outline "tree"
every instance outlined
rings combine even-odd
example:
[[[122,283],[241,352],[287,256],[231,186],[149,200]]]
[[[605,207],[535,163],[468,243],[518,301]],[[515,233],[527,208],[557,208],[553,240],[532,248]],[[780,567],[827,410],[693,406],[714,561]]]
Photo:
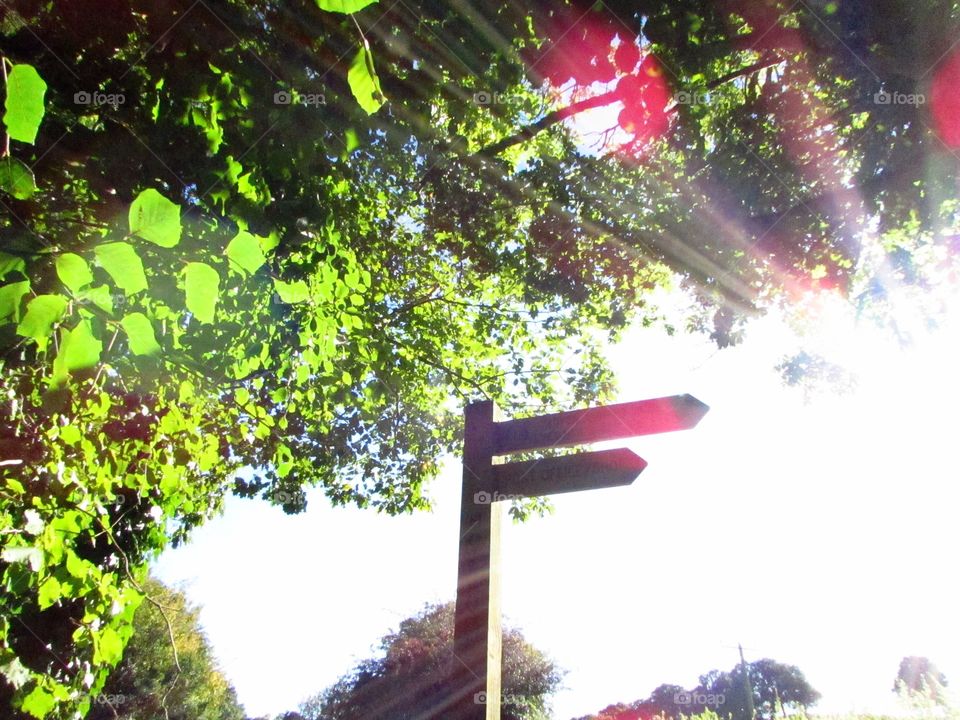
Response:
[[[743,666],[739,665],[729,672],[713,671],[700,677],[700,686],[693,692],[694,697],[702,695],[717,699],[712,708],[722,715],[731,714],[735,720],[751,720],[749,708],[753,707],[760,717],[772,719],[780,708],[803,710],[819,701],[820,695],[808,682],[799,668],[769,659],[763,659],[746,664],[749,683],[745,683]],[[752,691],[752,706],[745,693],[748,686]]]
[[[263,497],[293,512],[303,508],[304,486],[321,486],[330,500],[395,513],[424,509],[440,456],[457,448],[460,403],[489,396],[510,412],[546,411],[604,399],[613,386],[599,348],[634,322],[658,322],[650,291],[680,285],[697,295],[699,308],[673,323],[709,332],[721,346],[738,341],[746,319],[772,306],[801,303],[825,291],[849,298],[884,323],[896,323],[898,298],[921,299],[956,270],[957,204],[954,198],[957,56],[951,49],[960,12],[954,3],[829,4],[669,2],[425,4],[243,0],[198,4],[189,0],[9,0],[0,11],[6,140],[0,160],[0,440],[3,609],[0,615],[0,699],[39,717],[84,712],[121,654],[140,595],[135,587],[145,561],[216,513],[227,493]],[[605,146],[590,150],[568,131],[567,119],[602,105],[623,111]]]
[[[362,662],[336,683],[302,705],[299,712],[308,720],[409,719],[428,716],[429,711],[444,699],[443,692],[452,668],[453,652],[454,604],[427,606],[420,614],[402,622],[397,632],[384,637],[381,644],[382,655]],[[505,629],[503,637],[502,715],[505,720],[544,720],[549,717],[547,699],[559,686],[561,675],[552,662],[526,641],[517,629]]]
[[[907,656],[901,660],[893,690],[910,701],[926,702],[941,705],[946,703],[945,689],[948,683],[946,677],[928,658],[920,656]]]
[[[821,696],[806,680],[801,671],[795,666],[779,663],[770,659],[762,659],[746,665],[753,696],[752,706],[747,699],[743,665],[738,665],[729,671],[712,670],[700,676],[698,686],[690,691],[678,685],[661,684],[647,697],[629,704],[612,705],[596,714],[578,720],[651,720],[655,718],[678,718],[682,716],[703,715],[707,717],[731,718],[735,720],[751,720],[750,707],[757,708],[755,716],[769,720],[774,718],[778,709],[791,710],[803,710],[816,703]]]
[[[183,593],[172,589],[153,579],[144,582],[144,589],[152,601],[142,604],[135,614],[133,622],[134,632],[119,664],[111,673],[88,715],[86,720],[242,720],[244,715],[236,699],[234,689],[216,667],[208,641],[200,628],[197,609],[189,605]]]

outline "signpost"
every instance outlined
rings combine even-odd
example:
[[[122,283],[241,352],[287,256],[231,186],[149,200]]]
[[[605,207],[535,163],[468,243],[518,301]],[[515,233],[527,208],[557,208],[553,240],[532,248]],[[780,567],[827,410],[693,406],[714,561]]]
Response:
[[[647,463],[629,449],[587,452],[550,459],[495,464],[494,457],[532,450],[586,444],[607,440],[689,429],[698,423],[710,408],[688,394],[501,422],[494,404],[488,401],[471,404],[465,409],[465,424],[457,595],[455,621],[454,664],[448,695],[434,717],[455,720],[500,720],[501,681],[500,542],[502,500],[631,484]]]

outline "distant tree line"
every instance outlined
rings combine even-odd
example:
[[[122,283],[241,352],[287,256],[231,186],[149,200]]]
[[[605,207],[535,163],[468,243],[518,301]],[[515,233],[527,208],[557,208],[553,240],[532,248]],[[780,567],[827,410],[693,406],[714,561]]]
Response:
[[[134,633],[123,656],[87,715],[87,720],[244,720],[245,716],[232,686],[215,663],[212,649],[199,624],[199,610],[188,602],[183,593],[150,578],[142,585],[154,602],[144,602],[134,617]],[[377,656],[363,660],[334,683],[293,709],[274,716],[272,720],[409,720],[430,717],[431,707],[443,691],[452,657],[454,603],[427,605],[420,613],[401,622],[397,630],[382,637]],[[820,693],[812,687],[798,667],[768,659],[740,663],[728,671],[712,670],[702,675],[694,688],[662,683],[646,697],[630,703],[618,703],[574,720],[674,720],[711,711],[724,720],[772,720],[805,711],[820,699]],[[504,643],[502,720],[548,720],[549,700],[559,687],[563,674],[546,655],[526,641],[518,629],[504,629]],[[892,689],[913,707],[946,706],[947,677],[927,657],[909,656],[902,659]],[[268,715],[245,720],[271,720]]]
[[[608,706],[595,715],[584,716],[575,720],[651,720],[655,718],[674,719],[699,714],[709,710],[724,718],[735,720],[770,720],[777,715],[808,708],[819,700],[821,694],[814,689],[796,666],[780,663],[770,659],[762,659],[754,662],[739,664],[729,671],[712,670],[700,676],[698,685],[691,689],[671,684],[661,684],[647,697],[628,704],[620,703]]]

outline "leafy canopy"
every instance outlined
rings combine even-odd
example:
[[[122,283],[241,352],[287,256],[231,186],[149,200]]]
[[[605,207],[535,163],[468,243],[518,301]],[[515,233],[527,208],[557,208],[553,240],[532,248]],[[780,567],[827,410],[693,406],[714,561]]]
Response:
[[[633,322],[658,322],[650,291],[680,283],[699,299],[687,325],[710,332],[721,346],[738,341],[746,319],[768,308],[834,292],[888,323],[896,298],[921,299],[956,273],[956,117],[955,3],[826,4],[666,2],[425,4],[235,0],[215,4],[149,0],[9,1],[0,20],[5,141],[0,159],[0,514],[3,602],[0,614],[0,703],[35,718],[85,714],[128,638],[144,562],[218,511],[225,493],[274,499],[291,512],[303,508],[304,486],[321,486],[329,499],[398,514],[429,507],[426,488],[443,454],[457,450],[460,404],[489,396],[512,414],[602,401],[613,385],[599,349]],[[570,121],[595,108],[614,109],[619,119],[598,148],[571,132]],[[929,104],[898,100],[929,93]]]

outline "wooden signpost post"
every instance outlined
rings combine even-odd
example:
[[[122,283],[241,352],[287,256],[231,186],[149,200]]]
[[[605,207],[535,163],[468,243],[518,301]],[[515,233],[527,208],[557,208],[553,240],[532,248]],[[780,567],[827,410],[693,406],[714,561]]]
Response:
[[[581,453],[550,459],[494,464],[494,457],[525,451],[585,444],[608,440],[694,428],[709,408],[691,395],[682,395],[500,422],[493,402],[473,403],[466,408],[457,596],[455,620],[454,667],[447,695],[434,717],[455,720],[500,720],[501,681],[500,532],[503,500],[631,484],[647,463],[630,450],[620,449]]]

